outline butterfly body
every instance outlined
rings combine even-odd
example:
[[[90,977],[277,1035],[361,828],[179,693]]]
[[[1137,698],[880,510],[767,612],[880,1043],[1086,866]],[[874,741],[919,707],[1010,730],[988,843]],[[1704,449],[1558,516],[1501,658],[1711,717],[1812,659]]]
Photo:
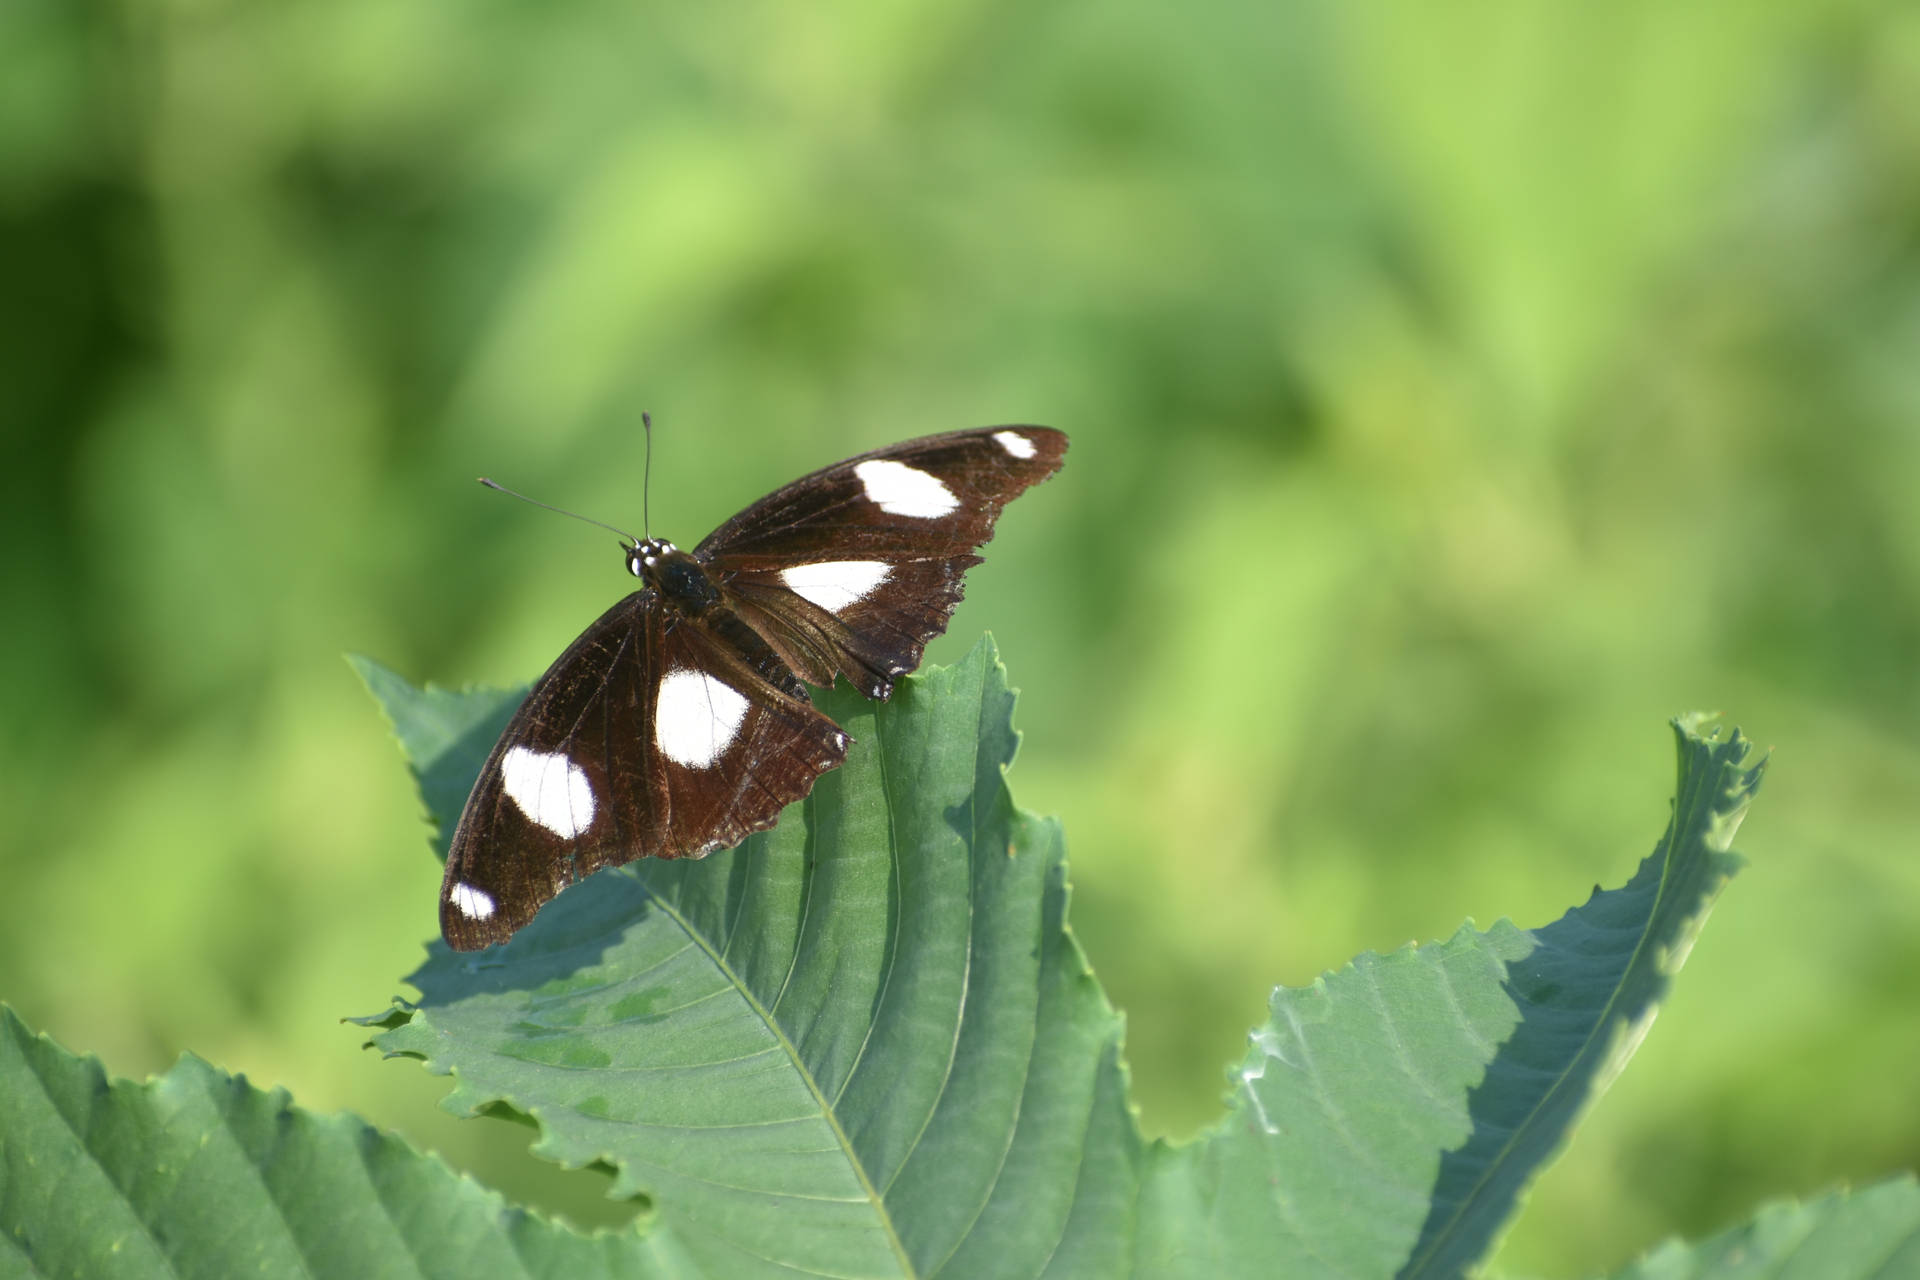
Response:
[[[844,761],[851,739],[811,705],[807,685],[828,686],[840,675],[867,696],[884,700],[945,626],[1003,504],[1059,468],[1068,442],[1057,430],[1020,426],[954,432],[909,441],[823,468],[750,505],[688,552],[657,538],[622,542],[627,569],[644,584],[593,622],[534,685],[480,772],[452,839],[441,897],[442,935],[458,950],[503,942],[562,889],[595,870],[641,857],[698,857],[773,825],[782,808],[805,795],[819,775]]]

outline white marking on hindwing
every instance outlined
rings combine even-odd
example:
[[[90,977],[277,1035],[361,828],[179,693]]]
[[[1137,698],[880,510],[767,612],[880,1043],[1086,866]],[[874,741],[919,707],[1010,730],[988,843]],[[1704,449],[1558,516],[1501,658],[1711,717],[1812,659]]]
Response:
[[[491,917],[495,910],[495,902],[491,895],[473,885],[458,881],[449,892],[448,900],[464,917],[474,920],[483,920]]]
[[[782,571],[781,576],[791,590],[824,609],[837,614],[864,598],[888,578],[892,567],[885,562],[848,560],[796,565]]]
[[[863,484],[867,497],[887,513],[923,519],[932,519],[946,515],[958,507],[959,501],[947,486],[935,476],[898,462],[884,459],[871,459],[855,465],[854,471]]]
[[[1002,430],[994,433],[993,438],[1012,456],[1024,460],[1033,458],[1038,450],[1031,440],[1015,431]]]
[[[513,746],[501,758],[502,788],[529,820],[566,839],[572,839],[592,826],[596,804],[586,773],[562,754],[537,752],[523,746]]]
[[[713,766],[734,740],[745,718],[748,702],[743,695],[717,678],[691,668],[677,668],[668,672],[660,682],[654,720],[655,737],[661,753],[676,763],[695,769]]]

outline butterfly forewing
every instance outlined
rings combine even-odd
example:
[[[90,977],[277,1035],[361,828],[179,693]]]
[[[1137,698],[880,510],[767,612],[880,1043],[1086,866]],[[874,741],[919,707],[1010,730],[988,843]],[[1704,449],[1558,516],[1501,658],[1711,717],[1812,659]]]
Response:
[[[594,622],[534,685],[483,765],[451,840],[440,902],[441,931],[450,944],[465,951],[506,939],[562,888],[603,865],[621,859],[617,820],[608,812],[614,793],[613,745],[632,738],[639,718],[622,693],[630,674],[644,666],[644,654],[633,649],[645,639],[636,625],[645,613],[641,592],[628,596]]]
[[[442,934],[459,950],[506,940],[559,891],[596,870],[643,856],[699,856],[773,825],[783,807],[804,795],[820,773],[844,761],[849,738],[804,700],[769,684],[741,654],[723,645],[709,630],[674,616],[647,591],[633,593],[597,621],[533,688],[483,768],[451,843],[440,907]]]
[[[914,668],[961,598],[962,580],[1005,503],[1061,466],[1067,437],[1046,428],[1011,425],[921,438],[847,460],[803,478],[754,503],[703,541],[690,559],[660,542],[629,546],[630,567],[653,585],[627,596],[593,623],[535,684],[481,771],[452,839],[441,897],[441,930],[451,946],[465,951],[506,940],[564,887],[602,867],[644,857],[702,856],[765,828],[847,754],[849,737],[810,704],[803,682],[824,686],[842,674],[870,697],[887,697],[896,678]]]
[[[966,553],[987,541],[1004,503],[1060,469],[1068,441],[1062,432],[1033,426],[1009,426],[947,433],[915,439],[851,458],[792,482],[743,510],[701,541],[694,555],[718,567],[779,569],[794,564],[845,560],[863,554],[879,557],[921,557]]]
[[[919,438],[847,460],[797,480],[747,508],[703,540],[695,552],[739,605],[739,610],[811,683],[826,684],[840,673],[870,697],[887,697],[895,678],[917,667],[927,642],[943,632],[962,595],[964,571],[980,561],[973,551],[991,538],[1001,508],[1026,488],[1051,476],[1062,463],[1068,440],[1058,430],[1009,425]]]

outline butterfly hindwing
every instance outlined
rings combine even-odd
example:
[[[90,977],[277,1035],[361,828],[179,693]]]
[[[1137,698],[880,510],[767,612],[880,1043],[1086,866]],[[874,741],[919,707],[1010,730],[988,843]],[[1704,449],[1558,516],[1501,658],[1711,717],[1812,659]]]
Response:
[[[668,619],[660,643],[661,662],[650,719],[654,748],[647,771],[659,781],[665,805],[649,838],[650,848],[672,848],[671,856],[698,855],[737,844],[752,832],[772,826],[785,806],[806,795],[819,775],[845,761],[850,737],[804,698],[774,686],[711,628]]]

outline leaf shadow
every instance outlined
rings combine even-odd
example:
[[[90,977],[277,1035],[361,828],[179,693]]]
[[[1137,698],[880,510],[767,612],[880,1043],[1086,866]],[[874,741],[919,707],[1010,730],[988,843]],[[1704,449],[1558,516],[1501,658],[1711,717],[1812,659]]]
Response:
[[[643,929],[658,908],[653,892],[626,867],[606,868],[553,898],[506,943],[471,953],[455,952],[438,938],[428,942],[429,960],[407,980],[421,992],[417,1007],[426,1008],[457,1003],[477,995],[519,992],[537,999],[565,994],[600,980],[593,974],[630,935]]]

